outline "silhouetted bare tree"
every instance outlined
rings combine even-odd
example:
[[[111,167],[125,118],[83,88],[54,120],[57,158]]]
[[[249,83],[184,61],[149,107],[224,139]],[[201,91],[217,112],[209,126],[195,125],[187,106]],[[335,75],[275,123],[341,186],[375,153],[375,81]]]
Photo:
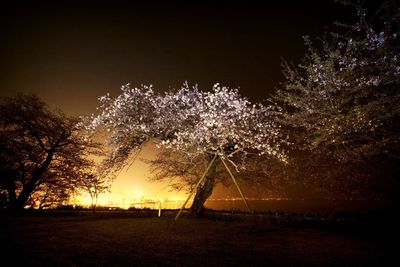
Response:
[[[94,215],[96,209],[99,195],[102,193],[109,191],[111,184],[112,183],[110,183],[112,179],[108,179],[97,172],[93,171],[87,171],[83,173],[83,178],[81,182],[81,188],[90,195],[91,199],[91,208]]]
[[[44,188],[54,192],[55,188],[60,188],[72,190],[79,185],[80,169],[92,163],[87,156],[91,153],[99,152],[97,145],[81,138],[77,125],[78,119],[68,117],[59,111],[51,111],[46,104],[37,97],[32,95],[19,95],[12,98],[2,98],[0,105],[0,163],[2,187],[8,192],[8,207],[12,209],[22,209],[32,194]]]

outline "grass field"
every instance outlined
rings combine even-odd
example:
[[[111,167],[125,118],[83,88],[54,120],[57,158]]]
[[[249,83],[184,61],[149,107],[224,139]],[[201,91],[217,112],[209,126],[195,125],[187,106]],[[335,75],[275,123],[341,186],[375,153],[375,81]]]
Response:
[[[333,229],[317,227],[306,227],[259,223],[252,230],[253,223],[249,221],[229,221],[225,220],[184,218],[179,220],[174,231],[166,231],[170,218],[140,217],[128,217],[120,218],[113,216],[2,216],[0,224],[1,259],[0,266],[208,266],[400,266],[397,261],[398,257],[397,235],[392,233],[387,229],[352,228],[346,229]]]

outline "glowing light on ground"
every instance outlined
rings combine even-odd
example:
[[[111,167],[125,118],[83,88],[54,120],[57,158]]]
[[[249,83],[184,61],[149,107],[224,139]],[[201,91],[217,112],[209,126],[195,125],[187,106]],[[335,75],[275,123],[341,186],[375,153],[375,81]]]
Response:
[[[110,207],[116,207],[126,209],[133,207],[138,208],[155,208],[160,201],[165,208],[177,208],[175,203],[181,203],[185,200],[186,196],[184,193],[174,192],[170,192],[167,190],[160,190],[158,184],[150,184],[149,186],[153,185],[154,190],[141,190],[132,186],[133,187],[126,186],[122,189],[118,184],[112,187],[111,192],[99,195],[97,206]],[[73,205],[78,205],[86,207],[90,207],[92,202],[91,196],[87,193],[81,193],[73,198],[69,203]]]

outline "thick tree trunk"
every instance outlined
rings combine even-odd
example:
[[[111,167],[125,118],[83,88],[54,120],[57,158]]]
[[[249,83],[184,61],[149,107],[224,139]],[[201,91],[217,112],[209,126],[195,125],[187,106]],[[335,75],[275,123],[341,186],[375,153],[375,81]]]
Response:
[[[30,196],[37,186],[39,181],[42,177],[42,176],[48,168],[53,158],[54,152],[52,149],[47,155],[46,159],[45,160],[42,164],[39,169],[38,169],[34,172],[33,173],[29,181],[24,185],[22,190],[21,192],[15,200],[15,201],[9,203],[9,208],[13,210],[22,210],[26,204]]]
[[[25,207],[27,200],[28,202],[29,197],[32,193],[35,188],[30,182],[23,187],[23,189],[19,195],[15,200],[16,201],[10,202],[9,208],[13,210],[21,210]]]
[[[7,184],[8,201],[12,203],[13,201],[14,203],[16,199],[16,195],[15,191],[16,189],[15,187],[15,183],[14,179],[10,179]]]
[[[18,175],[18,171],[13,169],[1,169],[0,172],[0,178],[2,183],[4,184],[7,191],[8,199],[8,204],[7,202],[8,207],[10,207],[10,203],[14,203],[16,200],[16,194],[15,189],[16,191],[15,182],[16,180]]]
[[[216,159],[211,166],[205,177],[205,180],[203,184],[198,187],[192,204],[190,208],[190,212],[197,217],[199,217],[203,216],[205,208],[204,209],[204,204],[209,197],[211,196],[215,183],[215,171],[217,166],[219,162],[219,159]],[[208,167],[214,156],[215,155],[207,155],[206,158],[206,167]]]

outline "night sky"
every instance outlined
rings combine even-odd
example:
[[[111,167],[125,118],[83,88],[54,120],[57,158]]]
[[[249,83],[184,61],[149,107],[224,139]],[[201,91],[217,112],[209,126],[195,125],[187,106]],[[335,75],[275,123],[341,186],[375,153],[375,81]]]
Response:
[[[0,9],[1,24],[1,78],[0,82],[1,96],[24,92],[35,93],[51,105],[73,115],[95,112],[96,99],[108,92],[117,94],[121,85],[130,82],[134,87],[143,84],[153,84],[158,91],[178,87],[185,81],[199,84],[201,88],[208,89],[216,82],[233,87],[240,87],[241,93],[254,100],[265,99],[283,79],[280,66],[282,58],[298,63],[305,51],[301,35],[319,36],[327,29],[331,28],[334,21],[348,21],[349,9],[330,0],[312,1],[221,1],[217,4],[212,2],[190,3],[170,1],[142,3],[137,1],[2,1]]]
[[[54,108],[59,108],[69,115],[82,115],[96,112],[97,98],[109,92],[116,96],[121,85],[129,82],[133,86],[152,83],[158,91],[178,87],[185,81],[199,84],[202,89],[210,89],[214,83],[240,88],[241,94],[257,101],[267,98],[283,79],[281,71],[281,58],[298,63],[306,51],[301,37],[305,35],[320,36],[327,30],[332,29],[333,21],[350,22],[351,9],[328,0],[313,1],[285,0],[281,1],[221,1],[217,4],[212,2],[190,3],[170,1],[142,3],[135,1],[1,1],[0,8],[1,41],[0,45],[1,57],[0,96],[12,96],[19,92],[36,94]],[[146,166],[141,162],[136,162],[128,172],[124,172],[112,188],[114,196],[109,198],[120,202],[135,196],[171,197],[163,184],[150,184],[145,180]],[[144,156],[149,157],[154,151],[150,149]],[[228,195],[218,190],[219,196]]]

